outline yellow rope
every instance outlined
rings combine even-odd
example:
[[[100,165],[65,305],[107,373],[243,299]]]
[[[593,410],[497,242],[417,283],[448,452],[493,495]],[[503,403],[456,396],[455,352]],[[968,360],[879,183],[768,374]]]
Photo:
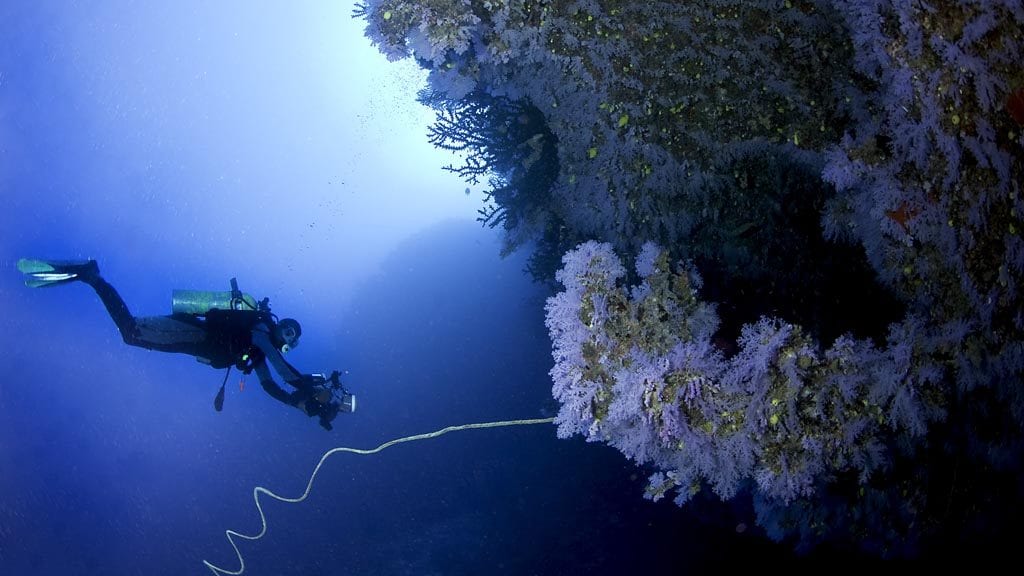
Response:
[[[264,494],[279,501],[289,503],[296,503],[301,502],[307,498],[311,491],[314,480],[326,460],[334,454],[342,452],[364,455],[369,455],[377,453],[391,446],[401,443],[428,439],[437,437],[450,432],[463,430],[549,423],[553,422],[554,418],[542,418],[466,424],[448,427],[433,432],[405,437],[389,441],[375,448],[369,450],[344,447],[336,447],[324,453],[313,470],[304,492],[298,498],[289,498],[280,496],[261,486],[254,487],[253,493],[256,506],[260,515],[262,527],[258,534],[252,535],[243,534],[229,529],[225,531],[227,539],[234,549],[240,564],[238,571],[231,571],[223,569],[205,560],[202,562],[217,576],[224,575],[239,576],[244,572],[245,566],[242,555],[234,540],[235,536],[249,540],[257,540],[263,537],[267,530],[266,518],[260,502],[260,494]]]

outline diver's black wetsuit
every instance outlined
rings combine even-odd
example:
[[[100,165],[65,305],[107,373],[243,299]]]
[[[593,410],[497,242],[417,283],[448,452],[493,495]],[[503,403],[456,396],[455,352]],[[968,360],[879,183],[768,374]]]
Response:
[[[153,350],[188,354],[215,368],[226,368],[232,366],[255,371],[264,390],[275,399],[294,407],[316,393],[311,381],[286,361],[270,338],[274,320],[265,312],[239,310],[212,310],[203,318],[182,314],[166,316],[134,317],[114,287],[97,274],[79,278],[95,290],[118,328],[126,344]],[[296,391],[291,393],[284,391],[274,380],[267,363]]]

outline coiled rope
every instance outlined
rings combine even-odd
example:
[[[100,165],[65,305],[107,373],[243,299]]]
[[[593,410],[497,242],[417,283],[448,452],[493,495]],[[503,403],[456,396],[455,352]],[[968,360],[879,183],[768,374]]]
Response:
[[[256,535],[247,535],[229,529],[225,531],[226,537],[236,553],[240,566],[237,571],[226,570],[204,560],[203,564],[217,576],[225,575],[236,576],[243,574],[245,566],[243,557],[234,539],[236,537],[248,540],[257,540],[263,537],[267,530],[267,521],[260,500],[260,495],[264,494],[279,501],[289,503],[299,503],[306,499],[310,493],[315,479],[326,460],[334,454],[343,452],[364,455],[374,454],[396,444],[433,438],[455,431],[463,430],[552,423],[555,418],[541,418],[478,423],[451,426],[432,432],[395,439],[369,450],[344,447],[336,447],[323,454],[311,474],[305,490],[301,496],[293,498],[283,497],[261,486],[255,487],[253,491],[255,503],[261,519],[262,528]]]

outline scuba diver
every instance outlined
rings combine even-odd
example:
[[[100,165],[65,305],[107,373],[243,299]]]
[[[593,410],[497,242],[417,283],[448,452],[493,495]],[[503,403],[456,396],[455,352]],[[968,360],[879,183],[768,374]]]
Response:
[[[79,281],[91,286],[103,303],[126,344],[153,350],[189,354],[211,367],[228,369],[214,403],[217,412],[223,409],[224,388],[232,366],[247,374],[255,371],[264,390],[278,401],[297,408],[310,417],[318,416],[320,425],[327,430],[332,430],[332,422],[339,412],[354,412],[356,399],[339,381],[339,372],[335,370],[329,378],[319,374],[302,374],[281,356],[297,346],[301,331],[299,323],[291,317],[279,320],[270,310],[268,297],[257,303],[252,296],[238,290],[236,279],[231,278],[231,292],[207,292],[174,290],[172,294],[172,315],[166,316],[134,317],[114,287],[101,277],[97,261],[51,261],[20,259],[17,267],[26,277],[25,284],[30,287],[47,287]],[[288,393],[276,383],[270,371],[271,366],[294,391]]]

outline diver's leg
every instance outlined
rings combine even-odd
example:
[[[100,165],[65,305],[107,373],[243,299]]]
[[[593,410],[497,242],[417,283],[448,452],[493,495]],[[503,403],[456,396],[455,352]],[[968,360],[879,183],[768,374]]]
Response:
[[[115,288],[100,275],[98,264],[95,260],[75,261],[52,261],[33,259],[23,259],[18,262],[18,269],[26,275],[25,285],[36,288],[54,286],[72,282],[81,281],[92,287],[103,303],[109,315],[115,323],[125,343],[134,346],[160,351],[188,353],[194,355],[209,355],[206,330],[192,319],[163,316],[135,318]]]
[[[25,285],[35,288],[50,287],[73,282],[83,282],[91,286],[99,297],[118,328],[125,342],[134,345],[138,334],[136,322],[124,301],[113,287],[101,277],[96,260],[72,261],[44,260],[35,259],[20,259],[17,268],[26,275]]]
[[[168,316],[142,317],[137,318],[132,315],[127,306],[114,287],[98,274],[92,275],[83,275],[80,280],[90,285],[99,297],[118,328],[125,343],[130,345],[158,351],[187,353],[195,355],[205,352],[203,345],[207,336],[206,331],[195,323]]]
[[[135,318],[136,333],[133,340],[130,344],[152,350],[190,354],[199,357],[210,357],[211,352],[206,329],[192,318],[175,316],[156,316]]]
[[[17,269],[26,275],[25,285],[34,288],[42,288],[75,282],[84,282],[93,288],[118,328],[125,343],[134,344],[138,334],[138,329],[135,323],[135,319],[128,310],[128,306],[111,284],[99,276],[99,266],[95,260],[44,260],[28,258],[23,258],[17,261]]]
[[[202,344],[206,341],[206,331],[199,325],[169,316],[143,317],[137,318],[132,315],[124,301],[114,287],[98,274],[92,275],[82,275],[79,279],[92,287],[101,300],[117,327],[125,343],[134,346],[158,351],[187,353],[195,355],[204,351]]]
[[[140,335],[136,319],[129,310],[126,304],[113,286],[100,276],[98,272],[94,275],[84,276],[79,279],[92,287],[103,303],[108,313],[116,325],[125,343],[132,345],[141,345],[138,341]]]

